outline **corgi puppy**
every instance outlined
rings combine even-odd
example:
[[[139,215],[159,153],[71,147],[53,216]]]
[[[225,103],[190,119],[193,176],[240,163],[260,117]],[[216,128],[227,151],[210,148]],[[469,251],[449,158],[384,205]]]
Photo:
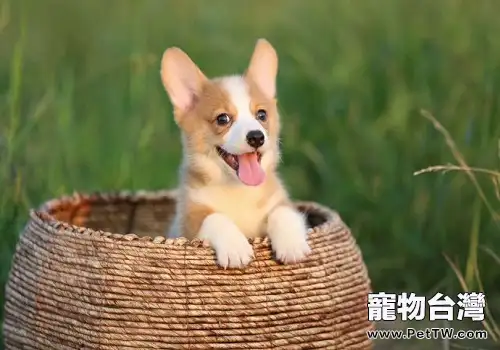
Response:
[[[308,244],[305,216],[295,209],[277,173],[277,167],[280,157],[279,143],[280,123],[276,99],[276,79],[278,68],[278,57],[272,45],[264,39],[258,39],[245,74],[219,77],[209,79],[181,48],[171,47],[164,52],[161,63],[161,79],[174,109],[174,118],[182,134],[183,153],[175,218],[167,233],[169,238],[184,237],[189,239],[198,238],[209,244],[215,251],[218,264],[225,268],[241,268],[250,263],[254,255],[249,239],[268,235],[276,258],[284,263],[294,263],[303,260],[311,250]]]

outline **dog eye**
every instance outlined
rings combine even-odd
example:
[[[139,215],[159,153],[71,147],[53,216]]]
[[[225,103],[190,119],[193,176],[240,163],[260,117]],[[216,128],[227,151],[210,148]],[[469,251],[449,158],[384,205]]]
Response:
[[[224,113],[218,115],[216,119],[216,123],[221,126],[228,124],[231,120],[231,119],[228,114]]]
[[[259,110],[258,110],[256,115],[257,119],[261,120],[262,121],[266,121],[267,117],[267,112],[265,110],[261,109]]]

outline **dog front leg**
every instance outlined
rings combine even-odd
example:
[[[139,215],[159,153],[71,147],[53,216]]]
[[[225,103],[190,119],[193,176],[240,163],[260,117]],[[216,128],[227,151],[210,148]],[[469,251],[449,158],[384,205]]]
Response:
[[[205,218],[202,223],[198,234],[198,238],[208,241],[211,247],[215,250],[218,264],[224,268],[241,268],[245,266],[251,261],[254,256],[253,249],[245,235],[241,231],[234,222],[224,215],[219,213],[212,213]]]
[[[279,260],[286,264],[299,262],[305,258],[311,251],[307,241],[307,227],[304,215],[299,212],[290,206],[283,205],[277,207],[269,214],[267,228],[269,237],[270,237],[273,250]]]

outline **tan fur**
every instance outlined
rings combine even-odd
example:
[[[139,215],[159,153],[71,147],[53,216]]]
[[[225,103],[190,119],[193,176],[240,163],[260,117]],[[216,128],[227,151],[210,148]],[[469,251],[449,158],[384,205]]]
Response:
[[[237,179],[235,171],[225,164],[215,149],[223,143],[226,135],[241,116],[230,95],[233,91],[227,91],[227,87],[235,83],[240,84],[239,80],[229,81],[227,77],[208,79],[181,49],[171,48],[165,52],[162,62],[162,80],[174,106],[174,117],[182,132],[184,154],[180,172],[179,198],[174,222],[168,231],[171,237],[183,236],[191,239],[199,236],[201,230],[213,230],[214,222],[220,222],[229,233],[238,230],[247,238],[267,235],[269,216],[278,208],[287,207],[292,209],[289,197],[276,171],[279,158],[279,141],[280,123],[273,86],[270,82],[276,72],[272,47],[267,42],[259,41],[252,57],[249,68],[242,78],[249,94],[236,96],[240,105],[249,96],[250,106],[245,106],[247,122],[250,115],[255,115],[259,109],[267,110],[267,121],[258,120],[268,136],[267,147],[262,156],[261,165],[266,174],[265,181],[258,186],[246,186]],[[232,122],[224,126],[216,125],[216,117],[223,112],[231,116]],[[281,228],[281,223],[274,217],[272,226]],[[297,253],[301,248],[292,247],[288,255]],[[301,225],[297,230],[299,237],[303,229]],[[287,250],[287,242],[280,244]],[[238,241],[241,250],[244,242]],[[261,72],[269,74],[269,78]],[[205,220],[211,216],[210,222]]]
[[[278,138],[280,130],[280,124],[279,115],[277,109],[277,99],[267,99],[251,79],[246,75],[245,79],[249,87],[249,91],[251,98],[252,103],[251,106],[251,110],[254,114],[260,109],[265,109],[268,113],[269,117],[268,122],[262,123],[264,127],[269,133],[272,138]]]
[[[213,209],[205,205],[200,204],[194,201],[188,199],[184,204],[185,215],[182,224],[182,228],[183,236],[189,239],[193,239],[196,235],[206,217],[211,214],[215,212]]]

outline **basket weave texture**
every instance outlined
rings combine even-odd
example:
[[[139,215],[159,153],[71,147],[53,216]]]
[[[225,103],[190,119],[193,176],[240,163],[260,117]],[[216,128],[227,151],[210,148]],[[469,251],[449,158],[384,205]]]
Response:
[[[285,266],[274,260],[268,238],[251,240],[256,257],[246,269],[222,269],[216,265],[214,251],[198,240],[166,239],[162,236],[175,211],[176,191],[77,195],[48,201],[38,211],[33,211],[18,243],[6,289],[4,332],[5,344],[8,349],[353,349],[372,349],[365,332],[374,328],[368,320],[367,295],[370,291],[370,282],[360,251],[348,228],[334,211],[312,202],[296,202],[297,208],[306,213],[311,228],[308,239],[313,252],[303,263]]]

